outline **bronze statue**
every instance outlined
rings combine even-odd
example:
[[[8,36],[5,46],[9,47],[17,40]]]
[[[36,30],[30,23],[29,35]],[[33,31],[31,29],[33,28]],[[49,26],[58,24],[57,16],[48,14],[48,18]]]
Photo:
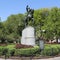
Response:
[[[25,26],[27,26],[29,21],[31,20],[34,24],[34,20],[33,16],[34,12],[34,9],[31,9],[27,4],[26,8],[27,14],[24,21],[25,21]]]

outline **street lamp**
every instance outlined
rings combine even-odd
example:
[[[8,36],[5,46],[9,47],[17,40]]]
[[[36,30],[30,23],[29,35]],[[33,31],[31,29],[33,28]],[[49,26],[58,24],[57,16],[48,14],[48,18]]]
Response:
[[[44,43],[43,39],[40,39],[39,42],[39,46],[41,52],[44,48]]]
[[[40,25],[40,32],[39,43],[39,47],[41,52],[44,48],[44,41],[42,33],[46,32],[44,31],[46,30],[42,30],[41,27],[41,22]]]
[[[39,39],[39,47],[41,52],[44,48],[44,40],[42,34],[43,32],[44,34],[45,30],[41,30],[41,35]]]

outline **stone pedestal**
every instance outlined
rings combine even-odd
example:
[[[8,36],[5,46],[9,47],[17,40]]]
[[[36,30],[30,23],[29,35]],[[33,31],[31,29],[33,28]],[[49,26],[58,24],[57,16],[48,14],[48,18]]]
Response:
[[[30,26],[29,26],[25,28],[22,32],[21,44],[28,45],[35,46],[35,39],[34,28]]]

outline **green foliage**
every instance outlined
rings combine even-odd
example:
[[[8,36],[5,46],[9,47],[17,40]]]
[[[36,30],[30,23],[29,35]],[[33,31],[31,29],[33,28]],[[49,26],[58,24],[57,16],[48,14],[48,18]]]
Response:
[[[38,53],[39,48],[40,47],[36,46],[33,48],[28,48],[16,49],[13,47],[16,45],[10,45],[3,47],[4,46],[0,46],[0,55],[5,55],[5,52],[7,57],[12,56],[31,56],[32,54],[32,56],[36,55],[37,51]]]
[[[3,50],[2,52],[3,47],[0,47],[0,55],[1,57]]]
[[[11,49],[15,48],[15,44],[10,44],[6,46],[6,48]]]
[[[8,51],[8,55],[13,56],[14,56],[15,50],[15,48],[10,49]]]
[[[41,30],[39,29],[44,30],[47,32],[43,33],[44,38],[47,40],[55,39],[54,38],[55,36],[57,40],[60,36],[60,8],[54,7],[50,9],[46,8],[40,9],[34,11],[34,24],[31,22],[29,22],[29,25],[33,26],[33,24],[36,29],[36,37],[39,37],[41,35],[40,31]],[[4,43],[6,40],[11,43],[12,42],[18,40],[20,40],[21,34],[22,36],[22,31],[24,28],[24,22],[25,14],[15,14],[17,15],[12,15],[8,16],[7,20],[3,22],[0,22],[0,37],[1,43]]]
[[[8,52],[8,48],[3,48],[2,51],[2,55],[6,55]]]
[[[48,40],[50,40],[54,39],[55,36],[57,39],[58,39],[60,35],[60,26],[59,28],[60,24],[59,21],[60,23],[60,16],[59,18],[60,14],[60,8],[55,7],[50,9],[43,8],[45,9],[36,10],[34,14],[35,21],[36,31],[36,35],[37,37],[41,35],[39,33],[41,32],[39,31],[41,27],[41,30],[45,30],[47,32],[43,33],[44,38]]]
[[[60,48],[58,44],[58,46],[56,45],[53,46],[53,45],[49,46],[46,46],[42,52],[41,51],[41,55],[48,56],[54,56],[59,54],[60,53],[60,49],[59,51]],[[58,48],[58,47],[59,47],[59,48]]]
[[[39,47],[33,47],[35,48],[30,48],[20,49],[16,49],[15,54],[15,55],[22,56],[34,56],[37,52],[39,49]]]
[[[59,44],[55,45],[45,45],[44,51],[43,49],[40,53],[39,48],[40,47],[36,46],[33,48],[28,48],[16,49],[13,47],[16,45],[10,45],[3,47],[5,46],[0,46],[0,56],[3,55],[5,55],[5,53],[7,57],[12,56],[41,56],[39,55],[46,56],[54,56],[60,54],[60,45]]]
[[[23,22],[24,15],[22,14],[18,14],[16,15],[10,15],[7,19],[6,21],[2,22],[0,22],[0,37],[1,43],[5,43],[5,39],[6,40],[10,43],[12,43],[12,42],[17,40],[18,38],[20,40],[21,35],[22,31],[22,30],[24,27],[24,20]]]
[[[41,55],[47,56],[45,55],[50,56],[51,54],[51,48],[50,47],[46,47],[41,53]]]

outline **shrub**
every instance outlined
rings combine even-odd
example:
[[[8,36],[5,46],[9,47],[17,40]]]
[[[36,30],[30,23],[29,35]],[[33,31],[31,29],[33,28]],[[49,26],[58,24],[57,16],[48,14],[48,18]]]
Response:
[[[51,47],[45,47],[43,51],[41,53],[41,55],[47,56],[45,55],[50,56],[51,56]]]
[[[58,55],[59,51],[56,46],[53,46],[49,47],[45,47],[45,49],[40,53],[43,55],[47,56],[51,56]]]
[[[0,47],[0,55],[1,57],[3,50],[2,52],[3,47]]]
[[[58,45],[56,46],[59,51],[60,54],[60,45]]]
[[[16,49],[15,54],[15,55],[22,56],[31,56],[32,55],[33,56],[39,49],[39,47],[36,47],[32,48],[28,48],[20,49]]]
[[[14,56],[15,52],[15,48],[11,49],[9,49],[9,52],[10,56]]]
[[[55,56],[53,55],[58,55],[59,51],[56,46],[52,47],[54,46],[51,47],[52,51],[52,55]]]
[[[17,56],[37,56],[41,54],[42,55],[47,56],[51,56],[58,55],[60,52],[60,45],[47,45],[49,46],[46,45],[44,49],[44,51],[43,49],[40,53],[39,48],[38,46],[32,47],[27,48],[24,44],[23,47],[24,45],[24,48],[18,49],[14,48],[14,45],[11,45],[9,46],[4,47],[6,46],[0,46],[0,56],[3,55],[7,54],[6,55],[7,57],[16,55]],[[25,47],[26,47],[26,48],[25,49]]]
[[[2,51],[2,55],[6,55],[8,52],[8,48],[3,48]]]

